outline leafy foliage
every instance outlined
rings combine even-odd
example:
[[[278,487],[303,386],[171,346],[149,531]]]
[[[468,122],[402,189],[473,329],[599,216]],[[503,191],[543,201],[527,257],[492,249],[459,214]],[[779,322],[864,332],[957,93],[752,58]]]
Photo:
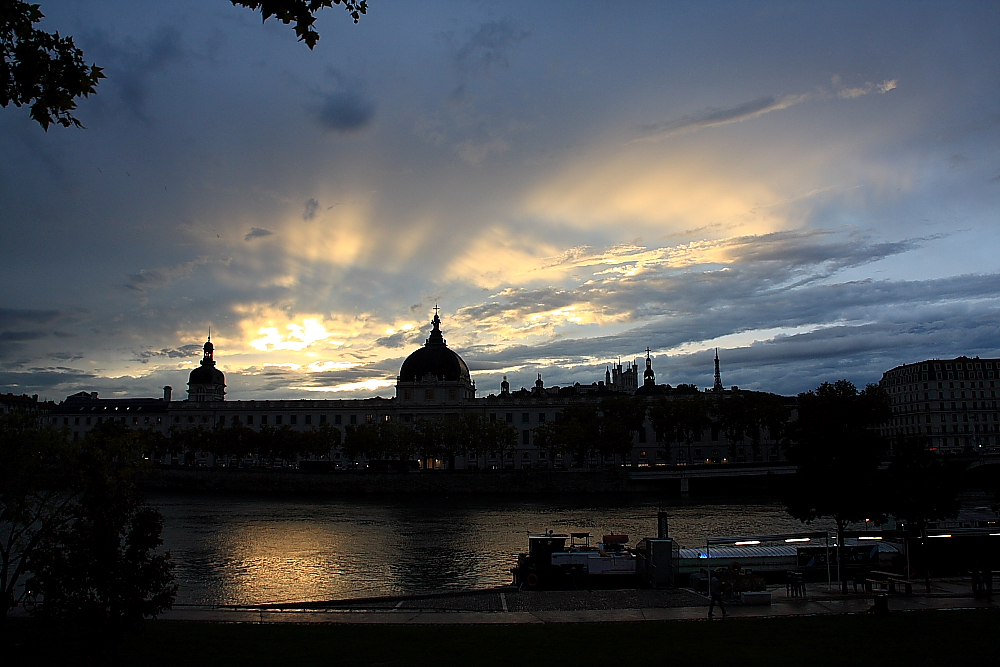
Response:
[[[813,391],[798,396],[798,420],[792,424],[792,439],[795,444],[789,448],[789,459],[797,465],[797,473],[783,490],[782,499],[791,515],[807,523],[820,517],[829,516],[837,523],[838,544],[843,544],[843,532],[849,523],[860,521],[880,512],[880,490],[877,482],[879,467],[887,452],[887,443],[877,428],[888,422],[891,414],[887,397],[878,385],[869,385],[860,392],[848,380],[839,380],[833,384],[825,383]]]
[[[75,456],[63,433],[52,429],[39,429],[37,418],[29,414],[12,413],[0,416],[0,586],[0,602],[4,616],[17,602],[17,587],[23,576],[29,559],[41,541],[69,520],[69,509],[74,499]]]
[[[961,487],[961,481],[954,467],[949,467],[941,457],[929,450],[926,436],[907,436],[895,440],[891,464],[880,476],[879,482],[885,510],[895,518],[905,520],[909,527],[918,531],[923,530],[928,522],[956,516],[960,508],[958,493]]]
[[[142,468],[141,435],[118,422],[106,422],[89,433],[76,456],[78,495],[68,511],[69,520],[46,534],[29,558],[28,567],[33,574],[43,601],[35,614],[50,619],[69,620],[93,629],[100,634],[137,630],[147,617],[153,617],[171,606],[178,589],[173,579],[173,565],[169,553],[156,553],[161,544],[162,514],[144,502],[136,485],[136,477]]]
[[[367,13],[367,0],[231,0],[233,5],[246,7],[256,11],[260,9],[264,22],[272,16],[286,25],[293,23],[296,34],[311,50],[321,38],[314,28],[315,14],[319,9],[330,8],[335,4],[343,6],[357,25],[361,16]]]
[[[586,460],[598,451],[598,436],[601,426],[600,416],[596,406],[580,405],[567,407],[561,420],[543,424],[535,429],[536,444],[541,448],[549,449],[556,455],[570,456],[578,466],[585,465]]]
[[[10,103],[15,106],[30,105],[30,117],[46,130],[53,123],[68,127],[82,127],[81,122],[71,114],[77,107],[76,99],[95,93],[99,80],[105,78],[102,68],[84,63],[82,51],[75,46],[72,37],[62,37],[57,33],[47,33],[34,27],[44,16],[36,3],[32,5],[20,0],[0,0],[0,106],[6,108]]]

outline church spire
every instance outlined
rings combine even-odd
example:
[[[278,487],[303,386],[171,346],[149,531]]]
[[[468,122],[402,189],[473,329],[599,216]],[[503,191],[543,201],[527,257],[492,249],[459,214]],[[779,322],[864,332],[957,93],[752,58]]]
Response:
[[[432,322],[432,330],[430,336],[426,341],[425,345],[445,345],[446,342],[440,329],[441,320],[438,313],[440,309],[436,303],[434,309],[435,313]]]
[[[646,349],[646,355],[644,377],[644,386],[651,386],[655,385],[655,375],[651,365],[651,359],[650,355],[651,351],[648,346]]]

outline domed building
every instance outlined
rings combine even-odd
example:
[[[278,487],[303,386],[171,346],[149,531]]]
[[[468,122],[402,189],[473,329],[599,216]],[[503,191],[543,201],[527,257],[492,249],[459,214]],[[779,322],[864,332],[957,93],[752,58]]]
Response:
[[[190,372],[188,386],[188,401],[200,402],[225,401],[225,375],[215,367],[216,363],[214,359],[214,348],[210,336],[204,346],[204,355],[199,367]]]
[[[475,399],[476,387],[466,363],[459,355],[448,347],[440,329],[441,320],[435,311],[430,335],[423,346],[408,356],[401,366],[396,385],[396,398],[403,405],[411,406],[428,405],[457,405]]]

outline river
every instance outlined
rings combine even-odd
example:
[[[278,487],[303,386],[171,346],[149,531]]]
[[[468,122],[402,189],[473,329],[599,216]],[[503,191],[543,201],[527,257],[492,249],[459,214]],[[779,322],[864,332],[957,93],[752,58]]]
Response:
[[[164,543],[177,564],[178,604],[249,604],[308,601],[474,589],[509,584],[517,553],[527,548],[527,531],[589,532],[597,537],[610,531],[629,534],[631,541],[656,534],[656,515],[661,504],[627,497],[590,496],[529,499],[460,496],[440,498],[414,496],[350,499],[322,497],[152,493],[148,500],[165,514]],[[823,521],[805,528],[776,501],[758,498],[701,500],[661,506],[669,513],[670,535],[683,546],[699,546],[709,536],[781,533],[831,528]]]

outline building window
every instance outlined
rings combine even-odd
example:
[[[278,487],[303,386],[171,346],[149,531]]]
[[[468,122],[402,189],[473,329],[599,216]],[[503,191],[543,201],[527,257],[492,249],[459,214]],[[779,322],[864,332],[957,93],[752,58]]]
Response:
[[[194,423],[195,419],[193,415],[189,415],[188,418],[188,423]]]
[[[513,418],[513,413],[506,413],[505,417],[505,421],[508,423],[513,423],[514,419]]]
[[[375,421],[375,415],[369,414],[368,413],[365,417],[365,423],[368,424],[373,424]]]
[[[342,423],[342,415],[338,414],[334,416],[334,421],[335,425],[341,425]]]
[[[522,423],[529,423],[530,421],[530,413],[524,412],[526,413],[522,413]]]
[[[307,425],[311,425],[312,423],[312,416],[310,415],[305,415],[304,419],[304,423]]]
[[[249,425],[253,425],[254,423],[254,416],[252,415],[247,415],[246,419],[246,423]]]
[[[530,445],[530,430],[524,429],[526,430],[522,430],[522,444],[526,446]]]
[[[349,419],[349,423],[353,425],[357,425],[357,415],[350,415]]]
[[[288,422],[292,425],[296,425],[297,423],[297,415],[290,415],[290,422]]]
[[[410,400],[411,398],[411,391],[407,389],[408,390],[404,390],[404,399],[406,400]]]
[[[283,416],[281,415],[276,415],[275,418],[275,425],[279,425],[283,423]]]
[[[455,389],[449,389],[449,399],[454,400],[457,398],[457,390]]]
[[[74,425],[79,425],[80,423],[80,417],[74,417]]]
[[[434,398],[434,390],[432,389],[428,389],[426,390],[425,391],[425,400],[433,400]]]
[[[319,422],[321,425],[327,423],[327,415],[323,414],[322,413],[319,417]]]
[[[268,424],[268,419],[267,415],[262,415],[260,419],[260,424],[263,426]]]
[[[542,412],[538,414],[538,422],[540,423],[544,423],[546,419],[546,413]]]
[[[497,417],[496,413],[490,413],[489,416],[489,421],[492,423],[497,421]]]

